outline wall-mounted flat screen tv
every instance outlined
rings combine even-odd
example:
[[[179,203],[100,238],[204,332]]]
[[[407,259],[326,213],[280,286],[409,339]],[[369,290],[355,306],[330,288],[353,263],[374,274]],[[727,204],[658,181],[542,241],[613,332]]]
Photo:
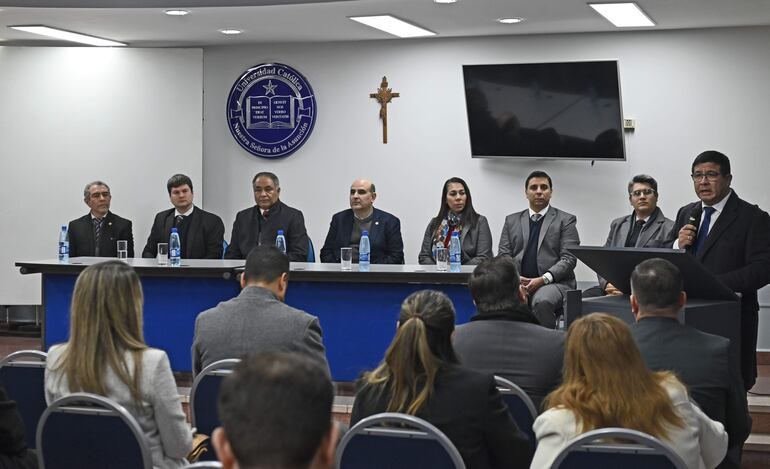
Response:
[[[491,65],[463,65],[467,114],[472,156],[483,158],[551,158],[605,160],[625,160],[618,67],[617,61],[585,61],[579,62],[503,64]]]

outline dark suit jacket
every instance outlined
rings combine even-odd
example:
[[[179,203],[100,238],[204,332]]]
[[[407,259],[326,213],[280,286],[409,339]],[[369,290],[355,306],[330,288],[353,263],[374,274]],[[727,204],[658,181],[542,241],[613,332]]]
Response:
[[[400,220],[390,213],[374,208],[372,223],[369,232],[370,246],[371,252],[369,261],[373,264],[404,264],[403,243],[400,228]],[[320,253],[321,262],[331,263],[340,262],[340,248],[349,246],[353,227],[353,212],[351,208],[335,214],[332,218],[325,242]]]
[[[34,451],[29,451],[26,446],[24,433],[25,431],[24,424],[18,411],[16,403],[8,397],[4,387],[0,383],[0,468],[29,469],[36,469],[38,465]]]
[[[251,249],[258,245],[271,244],[275,243],[278,230],[283,230],[287,243],[287,255],[292,262],[306,262],[309,244],[309,240],[306,230],[302,212],[279,201],[271,207],[269,216],[267,220],[263,218],[257,205],[238,212],[232,228],[231,239],[225,258],[230,259],[245,259]]]
[[[734,291],[742,294],[741,303],[741,368],[745,388],[750,389],[756,381],[756,352],[759,305],[756,291],[770,282],[770,216],[757,206],[744,201],[733,191],[726,203],[724,209],[709,232],[704,245],[696,254],[696,258],[723,283]],[[680,208],[675,224],[669,237],[669,242],[673,243],[682,227],[689,222],[690,211],[702,202],[696,202]]]
[[[220,217],[214,214],[195,207],[192,213],[184,223],[188,225],[186,239],[181,239],[182,245],[182,257],[188,259],[221,259],[223,252],[224,225]],[[171,230],[174,225],[175,217],[175,209],[172,208],[158,213],[155,217],[146,245],[142,253],[143,258],[153,258],[157,256],[157,243],[168,243]]]
[[[432,398],[415,414],[434,425],[446,435],[459,451],[468,469],[504,468],[508,469],[528,468],[531,457],[528,439],[513,421],[496,387],[492,376],[456,366],[451,366],[437,374]],[[382,392],[370,386],[364,386],[357,394],[352,411],[350,425],[352,426],[363,418],[386,411],[390,397],[389,390]]]
[[[689,326],[681,324],[675,319],[656,317],[646,317],[631,326],[632,334],[647,365],[653,370],[670,370],[676,373],[679,378],[688,388],[693,399],[710,418],[724,424],[729,437],[729,448],[741,447],[751,431],[751,419],[748,412],[746,394],[743,388],[738,366],[731,357],[729,351],[730,343],[729,339],[703,332]],[[740,467],[739,461],[733,461],[733,467]]]
[[[580,242],[576,226],[576,216],[550,206],[543,220],[538,241],[538,249],[537,262],[540,275],[550,272],[555,283],[561,284],[566,288],[576,289],[576,282],[574,271],[577,261],[576,257],[566,249],[570,246],[578,246]],[[529,237],[529,211],[525,210],[506,217],[499,244],[499,255],[507,255],[513,258],[520,270],[524,251],[527,246]]]
[[[666,218],[660,208],[656,207],[655,211],[651,214],[641,231],[637,240],[635,247],[642,248],[651,248],[670,247],[672,244],[666,244],[669,235],[674,224],[672,220]],[[604,247],[624,247],[630,231],[633,227],[636,220],[635,213],[615,219],[611,222],[609,233]],[[599,285],[602,290],[606,288],[607,281],[598,275]]]
[[[128,257],[134,257],[134,246],[131,221],[120,217],[109,211],[102,222],[100,241],[100,257],[117,257],[117,240],[128,240]],[[70,222],[68,232],[70,247],[70,257],[89,256],[95,256],[95,242],[91,214],[89,213],[84,216]]]
[[[532,400],[540,413],[543,398],[561,383],[565,336],[564,332],[542,327],[532,315],[532,322],[507,319],[498,314],[490,315],[478,314],[471,322],[458,326],[453,337],[453,346],[462,365],[472,369],[497,375],[509,380],[523,389]]]
[[[477,223],[468,229],[464,227],[460,235],[462,253],[461,251],[462,264],[468,264],[473,265],[481,263],[485,259],[493,257],[491,232],[486,217],[479,215]],[[432,219],[426,229],[423,239],[418,259],[419,264],[429,265],[436,263],[433,251],[434,238],[439,225],[434,223]]]

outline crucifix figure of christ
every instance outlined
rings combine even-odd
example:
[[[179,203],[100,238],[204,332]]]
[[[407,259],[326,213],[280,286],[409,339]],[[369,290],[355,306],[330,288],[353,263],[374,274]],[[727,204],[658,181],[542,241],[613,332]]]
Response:
[[[387,145],[387,105],[391,102],[392,98],[400,97],[400,93],[396,92],[392,92],[392,88],[388,88],[388,83],[386,78],[384,75],[380,87],[376,93],[371,93],[369,97],[376,99],[380,105],[379,115],[382,121],[383,137],[383,143]]]

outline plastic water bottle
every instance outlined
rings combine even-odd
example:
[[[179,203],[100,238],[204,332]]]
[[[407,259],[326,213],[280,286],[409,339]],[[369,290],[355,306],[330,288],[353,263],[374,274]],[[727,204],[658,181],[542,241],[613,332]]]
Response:
[[[59,237],[58,252],[58,258],[60,263],[69,263],[69,248],[68,233],[67,226],[62,226]]]
[[[284,231],[282,230],[278,230],[276,239],[275,243],[277,248],[286,255],[287,249],[286,240],[285,238]]]
[[[452,234],[450,241],[449,249],[450,267],[450,272],[461,272],[461,246],[460,242],[459,233],[455,231]]]
[[[169,242],[169,265],[173,267],[177,267],[181,266],[181,244],[179,234],[177,228],[172,228],[170,237]]]
[[[363,231],[360,239],[359,248],[359,271],[363,271],[366,272],[370,271],[370,242],[367,230]]]

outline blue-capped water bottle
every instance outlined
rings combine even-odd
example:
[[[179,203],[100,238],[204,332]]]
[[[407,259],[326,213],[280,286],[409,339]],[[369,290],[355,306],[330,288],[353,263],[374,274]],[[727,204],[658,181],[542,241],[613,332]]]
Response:
[[[364,230],[361,236],[359,246],[359,271],[363,271],[366,272],[370,271],[370,242],[368,234],[368,231]]]
[[[285,254],[286,254],[287,250],[286,240],[285,238],[284,231],[282,230],[278,230],[277,233],[275,244],[278,249]]]
[[[461,272],[461,247],[459,235],[459,232],[456,231],[452,233],[450,241],[449,249],[450,267],[450,272]]]
[[[69,263],[69,248],[68,233],[67,226],[62,225],[60,232],[58,248],[58,258],[60,263]]]
[[[181,264],[181,244],[179,234],[177,228],[172,228],[170,237],[169,242],[169,265],[172,267],[179,267]]]

